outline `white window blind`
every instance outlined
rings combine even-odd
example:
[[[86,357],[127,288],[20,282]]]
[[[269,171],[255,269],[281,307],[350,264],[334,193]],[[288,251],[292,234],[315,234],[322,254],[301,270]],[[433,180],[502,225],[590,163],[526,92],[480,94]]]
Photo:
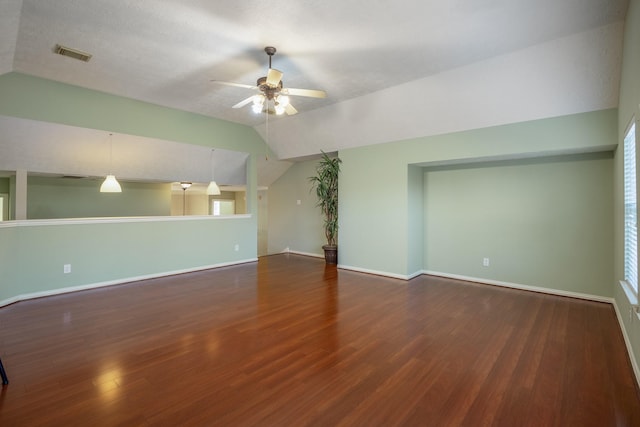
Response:
[[[638,289],[638,270],[637,266],[638,262],[637,245],[637,208],[636,185],[636,151],[635,122],[629,130],[624,139],[624,200],[625,216],[624,237],[625,243],[624,252],[625,280],[634,290],[637,295]]]

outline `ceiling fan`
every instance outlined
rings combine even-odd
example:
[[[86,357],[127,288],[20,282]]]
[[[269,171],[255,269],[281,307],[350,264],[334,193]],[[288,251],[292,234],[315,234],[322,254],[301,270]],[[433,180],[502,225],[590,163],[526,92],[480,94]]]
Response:
[[[241,108],[253,102],[252,109],[255,113],[267,112],[265,113],[282,115],[284,112],[288,115],[292,115],[298,112],[290,103],[289,96],[300,96],[316,98],[326,98],[326,93],[321,90],[285,88],[282,81],[283,72],[271,67],[271,61],[272,57],[276,52],[276,47],[268,46],[263,49],[269,57],[269,68],[266,76],[258,78],[256,86],[237,83],[212,80],[212,82],[225,85],[244,88],[259,91],[259,93],[251,96],[234,105],[232,108]]]

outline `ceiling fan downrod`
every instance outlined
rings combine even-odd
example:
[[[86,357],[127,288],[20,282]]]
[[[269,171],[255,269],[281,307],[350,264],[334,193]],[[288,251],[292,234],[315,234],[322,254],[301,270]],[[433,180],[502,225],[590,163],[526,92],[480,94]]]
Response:
[[[272,46],[267,46],[264,48],[265,54],[266,52],[269,57],[269,68],[272,68],[271,60],[273,55],[276,53],[276,48]]]

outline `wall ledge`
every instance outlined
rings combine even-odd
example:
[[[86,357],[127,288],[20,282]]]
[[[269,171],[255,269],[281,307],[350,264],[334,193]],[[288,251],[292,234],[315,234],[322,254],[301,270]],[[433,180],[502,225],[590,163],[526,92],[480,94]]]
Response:
[[[14,220],[0,222],[0,228],[24,227],[35,226],[45,226],[87,224],[124,223],[185,221],[200,220],[225,220],[244,219],[251,218],[252,214],[239,214],[237,215],[214,216],[208,215],[167,216],[118,217],[75,218],[55,219]]]
[[[631,305],[636,312],[637,315],[638,313],[639,306],[638,301],[638,297],[631,287],[626,281],[622,280],[618,282],[620,287],[624,292],[630,305]]]

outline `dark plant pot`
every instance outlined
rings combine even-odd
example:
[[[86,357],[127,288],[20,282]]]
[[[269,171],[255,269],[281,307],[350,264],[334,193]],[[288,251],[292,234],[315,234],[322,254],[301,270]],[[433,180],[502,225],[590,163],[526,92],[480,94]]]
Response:
[[[324,245],[323,247],[324,251],[326,264],[337,264],[337,246],[333,245]]]

